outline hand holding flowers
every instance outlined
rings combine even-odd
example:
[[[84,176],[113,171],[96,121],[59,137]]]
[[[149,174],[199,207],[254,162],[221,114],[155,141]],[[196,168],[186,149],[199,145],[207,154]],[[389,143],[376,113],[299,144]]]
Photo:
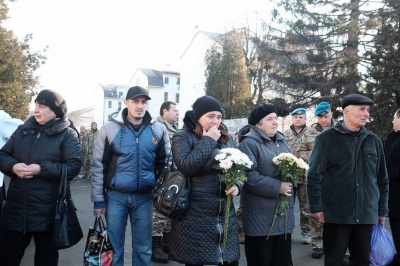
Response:
[[[233,186],[236,185],[241,187],[247,179],[245,175],[242,171],[246,168],[250,168],[253,163],[250,160],[248,156],[239,150],[235,148],[225,148],[221,149],[219,154],[215,156],[215,159],[220,162],[212,167],[219,170],[220,170],[224,173],[227,192],[227,200],[225,212],[224,232],[224,236],[223,241],[224,247],[226,246],[230,208],[232,197],[231,195],[235,195]]]
[[[308,164],[303,160],[296,157],[290,153],[282,153],[272,159],[273,163],[277,166],[276,176],[280,177],[283,184],[280,191],[279,200],[275,212],[273,221],[267,238],[269,237],[272,231],[277,216],[284,216],[285,222],[285,238],[286,236],[287,217],[289,209],[289,197],[291,196],[292,188],[297,186],[297,181],[300,176],[304,175],[309,168]]]

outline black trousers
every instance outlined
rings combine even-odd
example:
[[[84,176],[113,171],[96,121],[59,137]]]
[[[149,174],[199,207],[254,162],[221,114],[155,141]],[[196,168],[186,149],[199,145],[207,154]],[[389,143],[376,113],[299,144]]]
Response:
[[[24,234],[20,232],[10,231],[4,231],[2,247],[4,249],[2,261],[0,261],[0,265],[5,266],[19,266],[22,258],[24,254],[26,247],[29,245],[33,236],[35,243],[34,266],[57,266],[58,264],[59,255],[58,251],[54,246],[52,239],[52,235],[51,231],[41,232],[28,232]]]
[[[291,234],[286,234],[286,238],[284,234],[282,235],[274,236],[270,236],[267,241],[267,236],[255,237],[245,235],[245,249],[247,264],[249,266],[287,266],[291,265]]]
[[[350,265],[363,266],[370,266],[369,259],[370,246],[373,224],[363,224],[359,225],[353,224],[339,224],[323,223],[323,244],[325,256],[325,266],[335,266],[342,265],[342,261],[348,247],[350,254]]]

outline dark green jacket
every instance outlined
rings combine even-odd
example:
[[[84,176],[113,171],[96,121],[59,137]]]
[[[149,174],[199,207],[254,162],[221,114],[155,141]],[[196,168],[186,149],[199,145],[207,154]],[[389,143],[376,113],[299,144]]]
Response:
[[[386,216],[388,212],[388,178],[385,163],[384,152],[381,140],[375,134],[362,126],[357,137],[352,136],[348,130],[341,123],[337,123],[334,127],[323,132],[317,136],[309,162],[310,169],[307,174],[307,189],[311,213],[324,212],[325,222],[339,224],[376,224],[379,216]]]

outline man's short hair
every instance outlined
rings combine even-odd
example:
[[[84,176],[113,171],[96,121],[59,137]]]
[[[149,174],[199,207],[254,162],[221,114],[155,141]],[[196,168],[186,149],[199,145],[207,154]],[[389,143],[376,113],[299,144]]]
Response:
[[[163,110],[166,109],[167,109],[167,112],[171,107],[171,105],[176,105],[176,103],[171,101],[166,101],[161,105],[160,110],[160,115],[163,116]]]
[[[396,114],[397,117],[400,117],[400,109],[397,109],[395,114]]]

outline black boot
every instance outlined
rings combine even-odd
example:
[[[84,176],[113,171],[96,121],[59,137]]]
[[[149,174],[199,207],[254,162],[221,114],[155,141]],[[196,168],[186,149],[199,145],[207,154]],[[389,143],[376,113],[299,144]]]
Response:
[[[162,263],[168,263],[168,255],[164,253],[160,245],[161,243],[161,237],[157,236],[153,236],[152,239],[152,255],[151,260],[155,262]]]
[[[172,233],[163,233],[162,243],[163,251],[167,254],[169,253],[170,247],[169,249],[170,245],[170,234]]]

